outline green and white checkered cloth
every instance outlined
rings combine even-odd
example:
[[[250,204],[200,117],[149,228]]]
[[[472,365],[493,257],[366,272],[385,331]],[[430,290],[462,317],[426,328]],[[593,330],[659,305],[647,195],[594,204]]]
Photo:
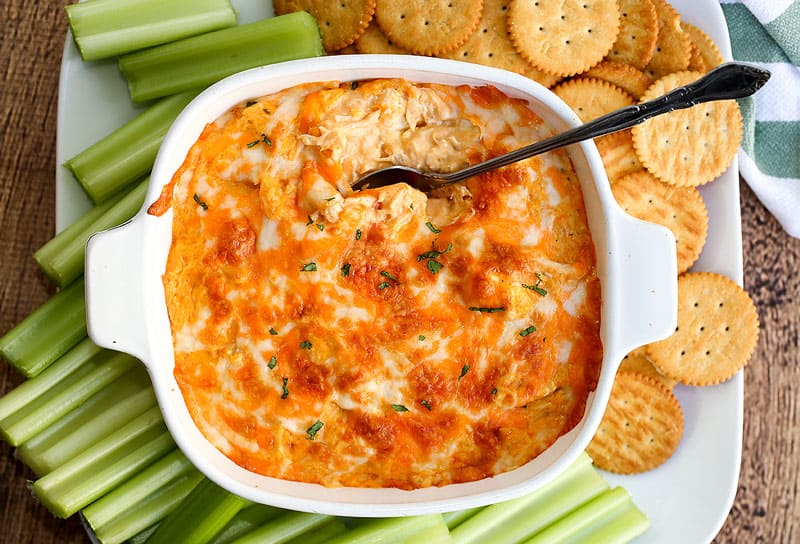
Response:
[[[744,120],[744,135],[739,155],[739,162],[741,175],[761,201],[775,216],[790,235],[800,238],[800,0],[720,0],[728,26],[734,60],[758,64],[773,73],[771,79],[755,96],[740,102]]]

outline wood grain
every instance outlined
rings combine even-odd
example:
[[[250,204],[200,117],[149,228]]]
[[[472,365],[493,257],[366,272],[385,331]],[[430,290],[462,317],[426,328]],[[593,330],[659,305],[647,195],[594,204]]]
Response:
[[[745,373],[745,414],[743,456],[739,489],[731,512],[715,543],[800,543],[800,392],[800,240],[789,238],[743,183],[742,206],[745,272],[745,286],[756,302],[762,322],[762,332],[757,351]],[[3,34],[0,44],[0,75],[3,81],[0,96],[0,268],[0,334],[6,332],[54,292],[31,258],[31,253],[49,239],[54,229],[54,190],[56,111],[59,66],[66,28],[63,6],[68,2],[4,0],[0,5]],[[58,521],[36,502],[26,487],[33,474],[13,457],[12,449],[4,443],[0,447],[0,543],[76,543],[89,541],[76,518]],[[7,365],[0,363],[0,395],[23,380]]]

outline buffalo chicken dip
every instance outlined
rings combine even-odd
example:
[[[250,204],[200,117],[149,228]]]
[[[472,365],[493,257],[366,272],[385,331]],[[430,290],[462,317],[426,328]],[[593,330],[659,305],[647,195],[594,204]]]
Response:
[[[241,467],[266,476],[332,486],[417,488],[477,480],[525,465],[578,423],[599,374],[602,347],[599,339],[600,289],[580,186],[566,151],[535,157],[428,196],[404,184],[353,192],[350,186],[362,173],[394,163],[448,172],[539,140],[551,133],[526,102],[506,96],[493,87],[448,86],[382,79],[360,82],[303,84],[238,105],[207,126],[149,213],[173,212],[173,239],[163,280],[174,345],[176,378],[194,421],[210,442]]]

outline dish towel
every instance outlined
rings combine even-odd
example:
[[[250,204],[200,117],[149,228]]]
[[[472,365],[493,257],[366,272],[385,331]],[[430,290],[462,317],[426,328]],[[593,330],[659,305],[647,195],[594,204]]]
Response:
[[[721,6],[726,19],[731,40],[733,58],[738,61],[750,62],[761,66],[773,73],[770,80],[755,96],[740,101],[744,124],[744,133],[739,155],[740,173],[759,199],[773,214],[790,235],[800,238],[800,0],[721,0]]]

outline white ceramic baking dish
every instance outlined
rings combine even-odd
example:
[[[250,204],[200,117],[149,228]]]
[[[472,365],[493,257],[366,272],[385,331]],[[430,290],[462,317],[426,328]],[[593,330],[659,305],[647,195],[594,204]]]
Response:
[[[667,228],[634,219],[622,212],[615,202],[597,149],[591,141],[571,146],[569,153],[581,182],[590,227],[595,244],[602,289],[602,337],[604,353],[600,378],[595,392],[588,399],[584,417],[573,430],[559,438],[547,451],[518,469],[479,481],[413,490],[357,488],[330,488],[261,476],[237,466],[206,440],[193,423],[173,374],[173,345],[161,279],[171,241],[172,211],[158,218],[147,214],[145,209],[156,199],[206,125],[237,103],[305,82],[336,80],[345,81],[383,77],[402,77],[413,81],[449,84],[494,85],[508,95],[528,100],[536,112],[555,130],[563,130],[581,124],[577,116],[556,95],[527,78],[505,71],[454,61],[409,56],[359,55],[328,57],[290,62],[244,71],[215,84],[190,103],[174,123],[161,146],[152,174],[144,206],[130,222],[92,237],[87,245],[86,262],[87,321],[90,338],[101,346],[130,353],[142,360],[149,373],[166,423],[179,447],[200,470],[223,488],[253,501],[296,510],[350,516],[398,516],[457,510],[507,500],[535,490],[567,468],[587,446],[603,414],[619,362],[630,349],[668,336],[676,327],[677,276],[674,238]]]

